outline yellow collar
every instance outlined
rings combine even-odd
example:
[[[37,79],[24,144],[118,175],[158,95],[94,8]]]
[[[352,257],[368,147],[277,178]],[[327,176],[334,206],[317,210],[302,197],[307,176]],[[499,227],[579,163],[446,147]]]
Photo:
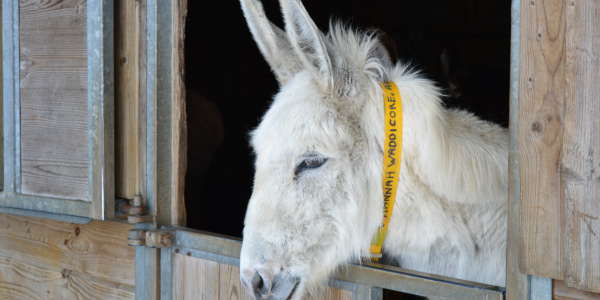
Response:
[[[380,84],[384,93],[385,119],[385,137],[383,167],[383,171],[382,186],[384,199],[383,220],[381,225],[371,243],[370,252],[370,259],[377,262],[382,256],[382,248],[392,212],[396,194],[399,176],[401,156],[403,119],[401,97],[398,88],[394,82],[389,81]]]

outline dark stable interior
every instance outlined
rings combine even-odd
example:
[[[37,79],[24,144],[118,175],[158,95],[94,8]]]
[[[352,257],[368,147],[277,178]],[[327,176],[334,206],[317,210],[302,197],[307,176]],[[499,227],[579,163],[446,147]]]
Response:
[[[245,212],[252,190],[254,171],[254,157],[248,141],[248,132],[256,127],[278,89],[278,84],[252,38],[242,14],[238,0],[194,1],[188,2],[185,48],[188,132],[188,167],[185,192],[188,227],[233,236],[241,237]],[[304,0],[304,5],[319,28],[326,33],[331,17],[344,21],[359,29],[375,26],[387,33],[395,42],[400,62],[411,64],[422,71],[425,76],[437,82],[448,95],[445,100],[446,106],[467,109],[482,118],[507,126],[508,120],[509,91],[510,1],[506,0],[428,0],[416,1],[400,0],[378,1],[354,0]],[[269,19],[283,28],[278,1],[262,0]]]

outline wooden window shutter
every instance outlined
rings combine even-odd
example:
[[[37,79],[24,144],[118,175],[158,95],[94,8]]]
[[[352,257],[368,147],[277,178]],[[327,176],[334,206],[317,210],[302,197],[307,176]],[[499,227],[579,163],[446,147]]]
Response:
[[[0,196],[0,206],[13,212],[35,211],[43,214],[63,215],[99,219],[110,218],[114,214],[113,117],[113,12],[112,1],[104,0],[42,1],[5,1],[3,3],[3,24],[12,25],[3,31],[4,53],[4,129],[5,134],[4,189]]]

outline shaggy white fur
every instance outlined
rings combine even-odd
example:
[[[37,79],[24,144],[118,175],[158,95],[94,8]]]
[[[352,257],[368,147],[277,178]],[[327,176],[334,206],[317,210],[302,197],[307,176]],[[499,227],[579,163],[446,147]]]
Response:
[[[404,121],[402,157],[399,185],[394,210],[383,249],[390,262],[404,268],[496,285],[505,285],[505,271],[508,135],[505,129],[478,119],[468,112],[445,109],[438,87],[405,65],[392,65],[386,52],[376,36],[351,30],[340,24],[333,24],[327,37],[318,30],[298,0],[280,0],[286,26],[285,32],[269,22],[258,0],[241,0],[243,10],[254,38],[280,82],[281,88],[259,126],[252,134],[252,145],[256,153],[256,173],[253,193],[246,214],[241,261],[241,280],[256,299],[300,299],[311,293],[344,263],[360,260],[361,252],[366,251],[382,219],[383,195],[381,190],[384,132],[384,104],[379,81],[390,80],[396,83],[401,94]]]

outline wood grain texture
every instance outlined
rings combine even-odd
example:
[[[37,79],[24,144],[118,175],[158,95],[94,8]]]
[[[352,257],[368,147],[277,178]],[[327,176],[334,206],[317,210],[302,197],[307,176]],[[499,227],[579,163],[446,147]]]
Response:
[[[39,299],[113,299],[118,300],[135,299],[134,290],[130,288],[125,289],[114,284],[107,284],[93,280],[81,278],[66,271],[56,271],[38,267],[22,262],[0,257],[0,299],[28,300]]]
[[[175,254],[173,268],[174,272],[173,285],[173,291],[174,299],[199,299],[222,300],[250,300],[252,299],[246,292],[239,279],[239,268],[237,267],[187,256],[184,254]],[[326,287],[315,297],[310,299],[321,300],[350,300],[354,298],[352,292]]]
[[[100,285],[119,289],[128,293],[134,291],[135,281],[135,248],[127,246],[127,236],[128,230],[134,228],[131,224],[106,221],[92,221],[86,225],[68,223],[4,214],[0,214],[0,258],[8,259],[14,262],[23,262],[30,266],[54,272],[69,274],[76,278],[100,284]]]
[[[140,121],[140,47],[140,1],[116,1],[115,6],[116,15],[115,22],[115,155],[115,191],[117,197],[133,200],[133,196],[142,192],[140,185],[141,171],[140,153],[143,140],[139,138],[139,132],[142,125]]]
[[[89,149],[88,142],[87,67],[87,35],[86,0],[53,0],[49,1],[33,0],[19,1],[20,51],[20,66],[21,124],[20,128],[21,166],[21,192],[25,194],[84,200],[89,201],[88,160]]]
[[[352,300],[353,298],[353,293],[349,291],[337,289],[329,287],[327,287],[321,294],[314,298],[316,300],[327,300],[331,299],[338,300]]]
[[[194,258],[179,254],[174,254],[173,277],[173,300],[195,299],[202,300],[219,300],[219,284],[220,280],[219,273],[219,263],[211,261]]]
[[[520,206],[519,266],[522,273],[558,279],[562,279],[564,274],[563,246],[564,242],[563,235],[564,206],[560,173],[560,164],[563,130],[562,124],[565,93],[565,11],[566,1],[533,0],[521,2],[520,60],[518,151],[521,196]]]
[[[252,300],[241,283],[240,278],[240,269],[237,267],[224,264],[220,264],[219,269],[219,279],[220,277],[219,291],[220,299],[243,300]]]
[[[566,75],[566,91],[569,99],[565,104],[564,133],[562,164],[562,178],[565,191],[565,207],[566,233],[565,237],[566,267],[565,283],[571,287],[600,292],[600,122],[600,2],[584,0],[573,1],[567,6]]]
[[[174,1],[173,18],[173,43],[174,47],[173,68],[173,96],[172,123],[173,129],[172,171],[173,199],[171,203],[171,225],[183,226],[187,223],[186,219],[185,200],[185,178],[187,167],[187,137],[186,92],[184,80],[185,70],[185,54],[184,50],[185,32],[185,27],[187,12],[187,0]]]
[[[600,293],[595,293],[581,290],[573,288],[567,286],[564,281],[553,280],[552,289],[552,299],[557,300],[600,300]]]

